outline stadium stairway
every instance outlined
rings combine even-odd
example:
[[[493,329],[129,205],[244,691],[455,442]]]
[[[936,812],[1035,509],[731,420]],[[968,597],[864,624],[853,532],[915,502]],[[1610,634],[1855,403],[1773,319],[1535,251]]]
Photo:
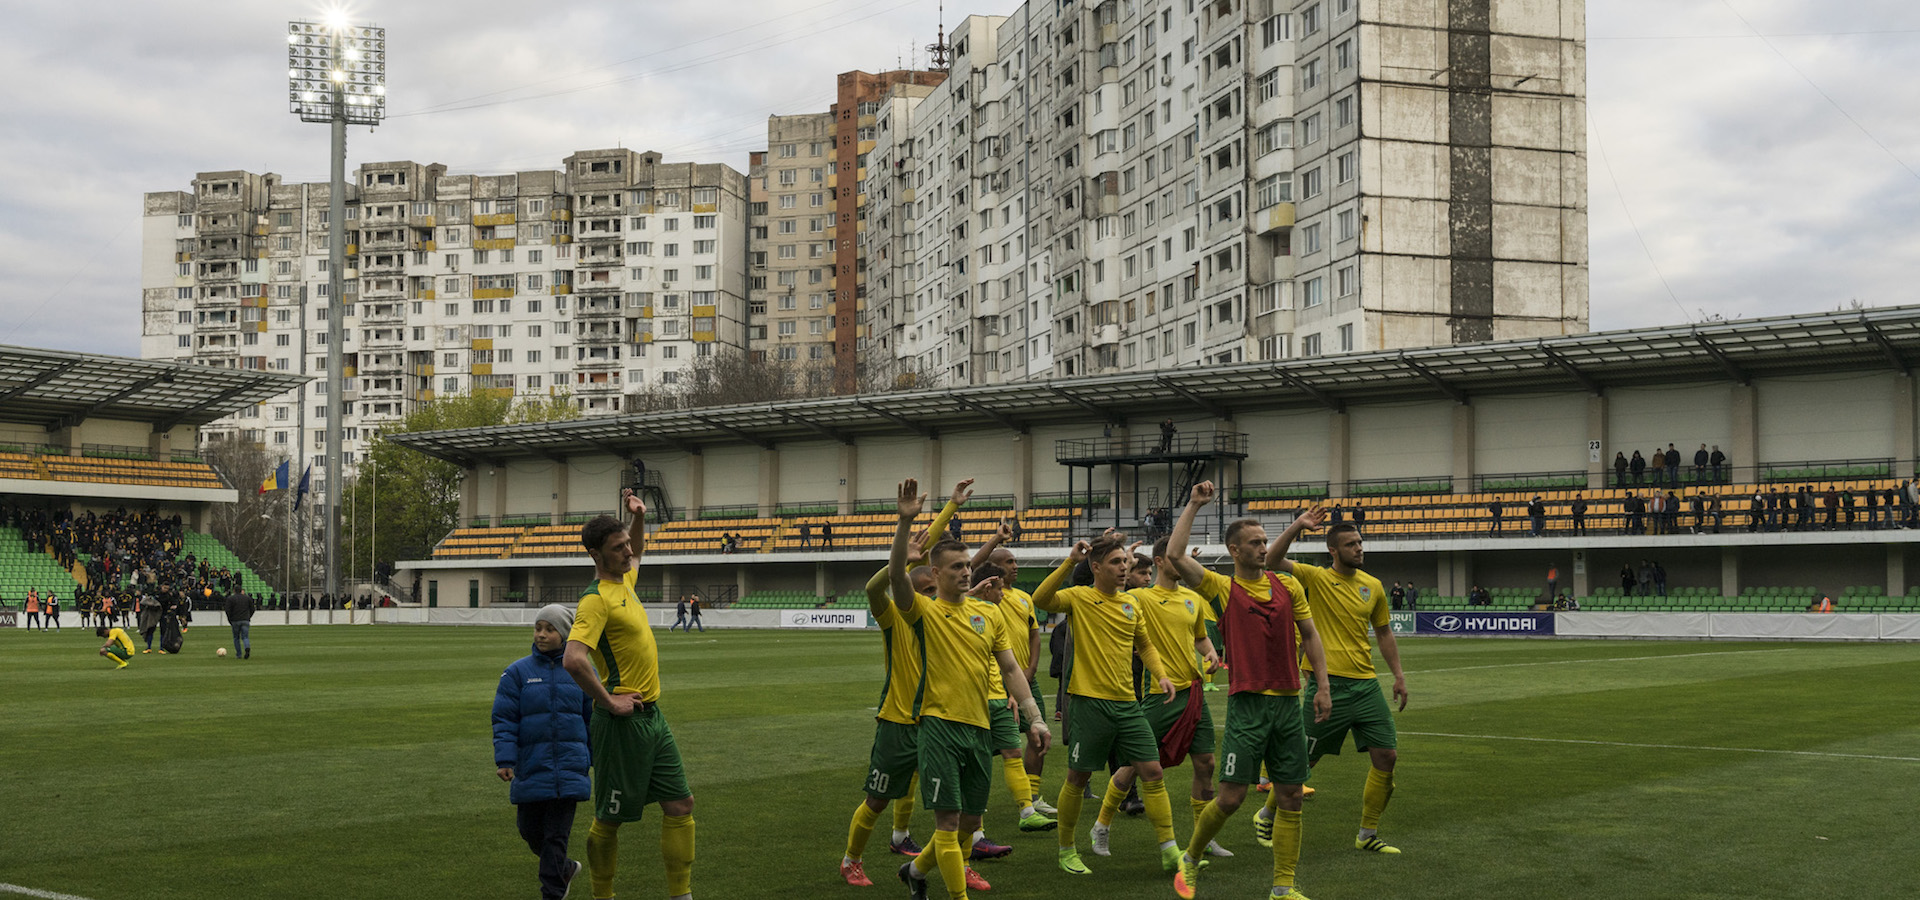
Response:
[[[79,586],[70,572],[64,569],[41,547],[30,547],[18,528],[0,528],[0,601],[16,607],[24,601],[28,590],[54,591],[65,601],[70,602]]]
[[[211,535],[187,531],[183,535],[182,554],[190,554],[216,568],[225,568],[239,573],[242,584],[242,589],[245,593],[272,596],[277,592],[227,547]]]

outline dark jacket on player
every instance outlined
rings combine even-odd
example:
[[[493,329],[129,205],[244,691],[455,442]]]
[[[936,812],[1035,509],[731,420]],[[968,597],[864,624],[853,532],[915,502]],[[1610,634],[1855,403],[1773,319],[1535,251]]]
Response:
[[[496,767],[511,767],[514,771],[509,800],[516,804],[552,800],[588,800],[591,792],[588,726],[592,713],[592,704],[561,663],[564,648],[546,654],[535,647],[530,655],[509,666],[502,674],[492,711]]]

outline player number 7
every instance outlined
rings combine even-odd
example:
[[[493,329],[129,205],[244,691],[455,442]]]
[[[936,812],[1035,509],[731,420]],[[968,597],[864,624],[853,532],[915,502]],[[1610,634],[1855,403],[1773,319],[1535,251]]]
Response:
[[[935,778],[928,779],[933,787],[933,791],[930,798],[930,802],[937,802],[941,786],[941,779]]]

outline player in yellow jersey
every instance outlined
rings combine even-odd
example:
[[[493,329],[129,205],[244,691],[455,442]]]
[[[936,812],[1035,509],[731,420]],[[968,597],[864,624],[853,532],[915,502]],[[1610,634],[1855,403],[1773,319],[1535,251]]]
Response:
[[[618,851],[617,830],[623,822],[639,821],[646,804],[658,803],[663,817],[661,847],[668,895],[675,900],[691,899],[691,870],[695,855],[694,802],[674,739],[658,703],[660,696],[657,649],[647,614],[634,592],[638,563],[644,551],[646,506],[629,488],[621,492],[630,523],[603,515],[584,524],[581,539],[596,567],[596,582],[581,595],[562,665],[594,702],[590,731],[593,772],[594,818],[588,834],[588,854],[593,898],[612,898]]]
[[[1147,634],[1176,689],[1172,702],[1159,702],[1151,695],[1142,705],[1160,747],[1162,763],[1176,764],[1190,755],[1193,765],[1190,805],[1196,818],[1214,794],[1215,730],[1210,710],[1197,690],[1207,674],[1220,667],[1220,659],[1206,629],[1207,604],[1197,593],[1181,585],[1177,568],[1166,559],[1168,539],[1163,537],[1154,546],[1151,561],[1154,583],[1128,591],[1145,615]],[[1133,767],[1125,765],[1113,774],[1092,833],[1092,850],[1097,855],[1108,856],[1110,825],[1133,781]],[[1231,852],[1213,842],[1205,848],[1210,856],[1231,857]]]
[[[915,479],[908,479],[899,486],[897,502],[899,517],[890,555],[889,572],[892,593],[901,621],[920,630],[925,654],[919,747],[922,804],[935,812],[936,828],[931,846],[898,872],[913,898],[927,897],[927,875],[937,867],[951,900],[966,900],[968,887],[959,830],[978,828],[991,787],[988,661],[996,661],[1000,679],[1017,704],[1033,723],[1031,728],[1043,748],[1051,742],[1047,727],[1041,721],[997,611],[986,603],[969,598],[970,555],[959,541],[940,541],[931,549],[930,560],[936,580],[936,597],[930,600],[917,595],[910,585],[907,570],[909,528],[925,504]]]
[[[1074,546],[1067,560],[1050,574],[1033,596],[1037,608],[1071,615],[1075,648],[1068,688],[1068,775],[1059,795],[1059,865],[1071,874],[1091,874],[1078,853],[1075,832],[1084,792],[1093,772],[1105,765],[1110,755],[1125,763],[1131,763],[1140,777],[1141,796],[1160,843],[1163,866],[1171,868],[1180,856],[1173,834],[1171,810],[1153,732],[1134,690],[1131,662],[1136,652],[1166,701],[1174,694],[1160,657],[1148,638],[1144,618],[1135,601],[1121,591],[1133,566],[1132,554],[1121,536],[1106,534],[1091,544],[1082,540]],[[1083,560],[1089,561],[1094,585],[1064,588],[1071,572]]]
[[[1291,573],[1305,586],[1326,646],[1332,712],[1328,720],[1308,726],[1308,763],[1311,767],[1324,753],[1338,754],[1347,734],[1351,732],[1356,751],[1367,751],[1371,763],[1363,790],[1360,828],[1355,840],[1356,849],[1389,854],[1401,852],[1378,838],[1378,822],[1392,795],[1398,741],[1392,712],[1405,709],[1409,698],[1396,640],[1391,627],[1389,600],[1379,581],[1359,568],[1364,564],[1363,537],[1353,523],[1335,523],[1325,535],[1331,566],[1323,567],[1287,560],[1286,553],[1299,534],[1321,527],[1328,512],[1317,504],[1293,522],[1267,549],[1266,563],[1275,570]],[[1392,694],[1398,705],[1391,708],[1382,693],[1373,662],[1369,630],[1393,676]]]
[[[1324,721],[1332,710],[1327,695],[1325,654],[1304,589],[1294,577],[1266,569],[1267,540],[1264,528],[1256,519],[1237,519],[1227,524],[1223,541],[1235,568],[1232,577],[1209,571],[1186,552],[1196,514],[1215,497],[1212,481],[1196,485],[1169,537],[1165,556],[1177,567],[1184,582],[1217,608],[1230,680],[1225,733],[1219,752],[1219,787],[1215,797],[1199,814],[1187,850],[1179,856],[1174,891],[1185,900],[1193,899],[1206,848],[1234,811],[1242,805],[1264,762],[1271,776],[1278,820],[1273,827],[1273,898],[1305,899],[1294,887],[1301,839],[1302,784],[1308,775],[1305,723],[1299,696],[1302,677],[1297,658],[1304,653],[1319,688],[1313,703],[1313,720]]]
[[[99,655],[117,661],[116,669],[123,669],[127,667],[135,648],[130,638],[122,628],[101,626],[96,629],[96,636],[106,639],[106,643],[99,649]]]
[[[1030,642],[1024,645],[1016,638],[1014,642],[1015,655],[1025,671],[1030,689],[1043,718],[1046,713],[1044,697],[1037,689],[1037,669],[1040,641],[1037,618],[1030,594],[1014,586],[1019,574],[1018,558],[1007,544],[1013,540],[1012,524],[1003,518],[994,532],[975,554],[973,561],[976,570],[989,563],[1003,571],[1001,594],[1017,603],[1017,607],[1002,606],[1017,634],[1021,608],[1034,626]],[[1042,796],[1041,781],[1045,757],[1029,740],[1022,754],[1030,795],[1027,802],[1042,816],[1051,817],[1058,811]]]
[[[922,851],[913,841],[909,831],[918,758],[917,728],[923,683],[922,664],[923,646],[918,628],[907,625],[897,614],[889,590],[888,568],[882,567],[866,585],[870,611],[883,634],[886,674],[865,786],[867,797],[855,810],[841,867],[842,879],[854,886],[870,886],[872,882],[864,871],[862,856],[880,814],[890,801],[895,809],[891,851],[916,856]],[[925,554],[971,494],[971,478],[959,483],[929,530],[915,535],[909,546],[909,565],[914,581],[913,590],[922,594],[932,590],[932,573],[924,567]]]
[[[1056,828],[1056,821],[1035,809],[1022,755],[1023,749],[1034,749],[1034,740],[1030,731],[1025,742],[1021,737],[1022,716],[1009,707],[1007,691],[989,671],[989,703],[991,715],[991,747],[1001,757],[1004,779],[1015,802],[1020,830],[1027,832],[1047,831]],[[1030,694],[1034,693],[1031,677],[1032,668],[1023,658],[1030,659],[1037,653],[1038,627],[1029,600],[1023,602],[1004,587],[1006,572],[988,562],[972,569],[972,580],[981,587],[970,595],[992,605],[1000,615],[1023,679],[1027,679]],[[986,842],[984,832],[975,832],[974,841],[976,858],[988,858],[982,846]]]

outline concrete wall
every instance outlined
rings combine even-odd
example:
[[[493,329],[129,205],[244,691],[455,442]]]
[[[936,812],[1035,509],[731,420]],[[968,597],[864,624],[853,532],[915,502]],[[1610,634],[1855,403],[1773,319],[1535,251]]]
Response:
[[[609,455],[597,455],[570,459],[563,509],[568,512],[577,512],[612,509],[616,507],[619,487],[626,474],[628,463]],[[647,463],[650,468],[663,467],[663,476],[671,483],[683,483],[684,468],[679,472],[670,474],[664,470],[664,460],[658,461],[650,458]],[[684,503],[683,498],[672,498],[676,504]]]
[[[1452,469],[1452,403],[1442,401],[1387,404],[1352,408],[1350,430],[1351,478],[1362,479],[1447,475]]]
[[[545,460],[517,460],[508,463],[505,469],[507,482],[507,509],[514,512],[547,513],[551,504],[555,463]]]
[[[1475,450],[1474,468],[1477,473],[1501,473],[1575,471],[1587,469],[1587,403],[1585,394],[1550,394],[1529,396],[1478,398],[1474,400]]]
[[[1325,409],[1285,413],[1273,412],[1246,414],[1235,420],[1235,428],[1249,435],[1249,458],[1245,461],[1243,472],[1247,483],[1322,481],[1328,479],[1329,413]]]
[[[1732,447],[1731,384],[1720,382],[1645,388],[1621,388],[1608,391],[1610,446],[1603,448],[1604,459],[1610,462],[1615,452],[1624,451],[1630,459],[1635,449],[1646,455],[1657,446],[1663,450],[1671,442],[1681,451],[1683,465],[1691,466],[1693,453],[1700,443]],[[1735,460],[1736,465],[1750,464],[1751,460]]]
[[[908,477],[923,478],[925,442],[917,436],[862,439],[859,443],[854,499],[875,499],[893,496],[900,481]],[[929,493],[938,493],[929,487]]]
[[[1757,380],[1759,423],[1758,462],[1786,462],[1840,458],[1867,458],[1891,456],[1895,450],[1893,429],[1894,373],[1872,373]]]
[[[777,500],[782,504],[826,502],[834,503],[840,495],[839,478],[839,466],[842,444],[830,442],[785,445],[780,448],[780,482]]]
[[[704,506],[724,506],[757,503],[759,494],[758,479],[760,449],[750,444],[708,447],[704,451]]]

